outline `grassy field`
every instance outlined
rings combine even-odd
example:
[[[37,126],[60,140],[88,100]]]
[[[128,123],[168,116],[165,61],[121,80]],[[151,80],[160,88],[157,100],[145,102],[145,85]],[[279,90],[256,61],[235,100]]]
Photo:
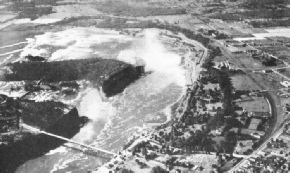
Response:
[[[150,1],[144,3],[143,1],[135,2],[130,1],[132,2],[118,1],[120,2],[112,1],[107,1],[100,3],[96,3],[94,6],[95,9],[104,13],[111,14],[118,16],[144,16],[165,15],[169,15],[184,14],[187,12],[183,9],[178,7],[174,8],[169,7],[171,6],[166,7],[166,3],[162,5],[158,3],[150,3]]]
[[[236,75],[231,77],[234,88],[238,90],[254,90],[259,89],[258,87],[248,76],[244,75]]]
[[[285,72],[282,72],[280,73],[290,78],[290,69],[286,69]],[[281,78],[282,78],[282,77],[281,76]]]
[[[244,108],[245,109],[249,112],[269,112],[269,107],[267,102],[264,98],[260,97],[254,97],[254,100],[253,101],[239,102],[238,104],[239,106]]]

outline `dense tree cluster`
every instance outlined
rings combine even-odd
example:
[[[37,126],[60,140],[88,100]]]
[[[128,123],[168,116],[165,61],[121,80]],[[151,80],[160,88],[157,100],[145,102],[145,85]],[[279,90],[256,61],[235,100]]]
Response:
[[[211,69],[214,64],[213,61],[215,57],[220,56],[222,55],[222,51],[221,51],[220,47],[216,47],[208,46],[209,51],[209,55],[205,60],[205,61],[202,66],[203,68],[207,69]]]
[[[83,79],[91,79],[101,81],[106,79],[99,76],[105,76],[110,75],[116,73],[125,68],[129,68],[132,66],[127,64],[120,61],[114,60],[110,60],[98,58],[93,58],[91,59],[73,60],[50,62],[17,62],[6,65],[11,68],[12,73],[6,73],[6,80],[10,81],[33,80],[39,80],[51,82],[68,81],[78,80]]]
[[[6,65],[11,68],[12,73],[5,74],[5,81],[18,81],[27,80],[32,81],[37,80],[41,80],[45,82],[57,82],[66,81],[85,80],[89,80],[102,87],[104,93],[109,97],[123,91],[127,85],[139,78],[143,72],[142,67],[136,67],[117,60],[113,60],[97,58],[91,58],[93,59],[70,60],[65,61],[47,62],[19,62],[13,63]]]
[[[257,9],[271,7],[271,5],[275,6],[273,8],[276,6],[276,8],[281,6],[278,5],[283,5],[287,4],[287,0],[245,0],[247,1],[243,4],[243,8],[244,7],[252,9]]]
[[[221,71],[217,71],[218,79],[220,88],[223,94],[222,103],[223,101],[223,112],[224,116],[232,116],[233,112],[234,112],[234,108],[232,103],[233,95],[232,96],[233,87],[230,76],[229,76],[228,72],[227,72],[223,70],[219,70]]]
[[[221,97],[222,105],[223,103],[222,109],[218,110],[216,114],[211,118],[207,124],[207,127],[210,129],[215,129],[219,127],[225,123],[225,118],[223,117],[233,117],[234,115],[234,106],[232,103],[233,96],[232,91],[233,91],[233,87],[229,73],[225,70],[220,70],[211,68],[209,71],[215,78],[217,78],[220,88],[222,95],[222,99]]]
[[[286,19],[271,19],[260,21],[262,20],[255,20],[250,22],[251,25],[256,28],[272,27],[280,27],[289,26],[290,24],[290,18]]]
[[[133,171],[129,169],[124,168],[120,170],[119,173],[135,173]]]
[[[157,166],[155,167],[153,167],[150,172],[151,173],[169,173],[169,172],[162,168],[163,167]]]

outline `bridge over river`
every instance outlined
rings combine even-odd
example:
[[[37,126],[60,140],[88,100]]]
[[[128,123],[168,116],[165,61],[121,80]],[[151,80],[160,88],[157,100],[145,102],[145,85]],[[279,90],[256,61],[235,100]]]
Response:
[[[57,135],[47,132],[44,131],[28,125],[24,124],[22,124],[22,127],[25,129],[30,130],[37,133],[41,133],[50,136],[60,139],[61,139],[70,143],[71,143],[84,147],[89,150],[82,151],[85,153],[88,153],[93,154],[97,156],[102,157],[108,159],[110,159],[116,155],[115,153],[99,148],[92,146],[79,142],[73,140]]]

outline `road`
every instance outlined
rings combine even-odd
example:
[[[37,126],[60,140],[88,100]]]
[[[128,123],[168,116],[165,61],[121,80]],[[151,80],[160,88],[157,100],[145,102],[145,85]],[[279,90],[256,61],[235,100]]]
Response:
[[[275,132],[281,125],[284,121],[284,116],[282,115],[283,109],[282,111],[281,101],[279,97],[277,95],[277,91],[279,90],[275,90],[269,89],[267,85],[265,85],[263,81],[257,80],[253,73],[246,71],[246,69],[249,69],[237,58],[222,44],[220,42],[213,40],[223,51],[236,65],[241,66],[241,70],[243,70],[246,75],[257,85],[260,90],[270,90],[269,95],[272,98],[273,102],[273,111],[272,116],[274,116],[276,120],[275,125],[273,128],[273,132]],[[284,68],[290,68],[290,67],[281,67]],[[281,68],[276,68],[279,69]]]
[[[268,96],[272,99],[271,103],[272,111],[272,116],[276,119],[275,124],[272,131],[272,135],[257,149],[250,155],[241,161],[234,167],[228,172],[232,173],[238,170],[241,166],[247,163],[249,157],[250,158],[256,156],[258,152],[264,149],[269,141],[273,138],[277,138],[283,131],[283,127],[281,127],[281,125],[284,121],[283,122],[284,117],[282,116],[281,103],[280,98],[278,98],[276,94],[276,90],[274,91],[270,91]],[[261,82],[257,81],[253,75],[253,73],[248,73],[246,70],[250,69],[246,67],[242,62],[226,49],[223,45],[218,42],[217,43],[224,52],[226,54],[235,62],[235,64],[242,66],[241,70],[243,70],[247,76],[251,78],[254,83],[262,90],[266,90],[266,86]],[[274,69],[276,70],[286,68],[290,68],[290,67],[286,66],[288,67],[276,68]]]
[[[284,124],[282,127],[271,136],[272,137],[268,139],[257,149],[251,154],[246,157],[236,165],[229,171],[227,172],[231,173],[235,173],[233,172],[240,170],[242,166],[243,166],[247,163],[249,158],[253,158],[258,156],[258,153],[267,147],[267,143],[270,142],[270,141],[272,138],[275,139],[282,134],[284,129]]]

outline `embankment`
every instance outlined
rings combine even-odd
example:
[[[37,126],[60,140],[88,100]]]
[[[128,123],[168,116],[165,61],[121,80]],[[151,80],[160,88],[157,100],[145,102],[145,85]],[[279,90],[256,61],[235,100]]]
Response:
[[[58,147],[62,145],[64,141],[59,139],[42,134],[32,134],[28,132],[20,132],[13,136],[9,135],[9,145],[0,145],[0,172],[5,173],[15,172],[18,166],[24,163],[28,160],[41,156],[49,151]],[[80,128],[85,124],[87,119],[84,117],[80,117],[76,108],[73,108],[70,112],[61,116],[54,124],[44,129],[48,132],[62,136],[68,138],[72,137],[79,132]],[[40,118],[42,122],[44,118],[38,117]]]

